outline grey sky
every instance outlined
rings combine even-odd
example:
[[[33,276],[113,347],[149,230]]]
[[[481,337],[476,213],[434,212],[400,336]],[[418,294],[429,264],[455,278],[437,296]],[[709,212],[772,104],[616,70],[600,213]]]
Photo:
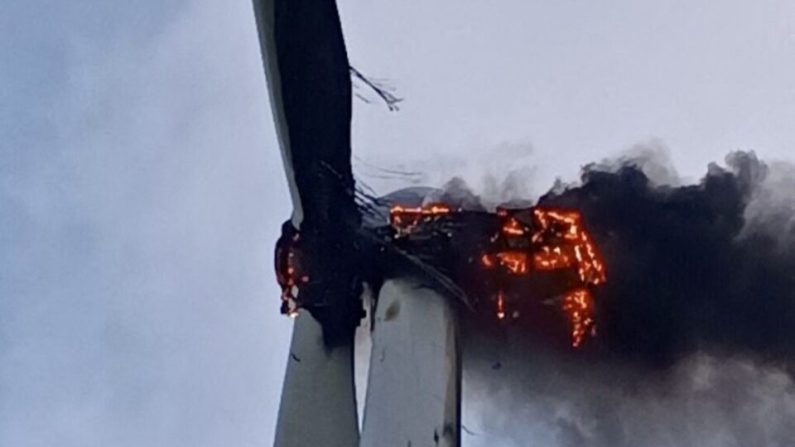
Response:
[[[795,131],[788,129],[795,118],[795,4],[788,1],[629,1],[566,1],[428,2],[409,7],[402,2],[379,0],[368,2],[342,1],[342,11],[353,63],[372,76],[388,78],[406,100],[398,115],[373,107],[357,107],[356,152],[369,161],[396,160],[391,164],[446,155],[453,160],[477,161],[477,172],[495,147],[507,145],[533,146],[533,154],[523,162],[538,166],[539,181],[545,187],[556,174],[574,178],[581,164],[614,154],[637,143],[657,138],[670,148],[672,159],[684,175],[693,178],[702,175],[707,164],[735,149],[755,149],[763,157],[790,157],[795,149]],[[410,155],[396,156],[397,149]]]
[[[21,25],[3,14],[20,58],[1,65],[13,88],[3,91],[14,103],[4,102],[3,134],[13,136],[3,142],[0,199],[0,260],[0,446],[173,446],[266,445],[271,437],[290,324],[278,315],[270,252],[281,222],[287,214],[286,191],[275,149],[250,4],[184,3],[163,7],[158,3],[98,11],[102,3],[81,5],[88,15],[66,14],[63,22],[47,23],[60,5],[15,5]]]
[[[249,1],[71,2],[10,0],[0,6],[0,276],[0,446],[257,446],[270,444],[291,323],[278,315],[277,291],[271,270],[271,249],[289,205],[273,133]],[[417,3],[345,0],[340,4],[352,62],[370,76],[387,78],[405,100],[397,114],[378,105],[355,102],[354,151],[366,164],[423,171],[431,183],[457,173],[484,189],[483,173],[517,169],[528,174],[530,189],[537,194],[558,175],[573,179],[580,165],[656,139],[669,148],[674,164],[688,177],[700,176],[707,163],[734,149],[755,149],[763,157],[795,159],[795,4],[788,1],[534,1]],[[374,168],[358,164],[363,179],[384,191],[399,184],[378,178]]]

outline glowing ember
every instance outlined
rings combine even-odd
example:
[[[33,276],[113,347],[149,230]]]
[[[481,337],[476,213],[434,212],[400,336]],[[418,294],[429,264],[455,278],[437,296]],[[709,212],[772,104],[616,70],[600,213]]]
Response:
[[[600,285],[607,280],[604,265],[582,224],[580,214],[576,211],[537,207],[525,218],[526,223],[519,222],[525,210],[498,209],[497,216],[500,221],[500,232],[490,240],[497,247],[497,251],[481,255],[481,263],[488,271],[500,267],[508,275],[528,275],[535,272],[574,271],[577,276],[577,288],[565,294],[562,299],[562,309],[568,317],[571,328],[571,342],[574,347],[581,346],[586,335],[595,333],[596,326],[593,311],[593,302],[590,292],[584,287]],[[497,294],[497,319],[503,319],[505,314],[505,300],[502,284]]]
[[[301,285],[309,283],[309,276],[303,273],[301,269],[301,265],[300,252],[298,248],[300,241],[300,235],[295,233],[284,242],[280,241],[276,248],[275,259],[277,280],[282,290],[281,297],[282,302],[281,309],[281,313],[293,317],[297,316],[299,307],[298,297]]]
[[[595,247],[581,224],[581,216],[577,211],[535,208],[533,213],[535,220],[539,227],[531,237],[534,242],[548,241],[552,244],[542,246],[540,251],[534,255],[534,267],[543,270],[550,270],[569,267],[575,264],[581,281],[585,284],[597,285],[606,281],[606,275],[603,263],[597,254]]]
[[[593,312],[593,300],[590,293],[587,289],[577,289],[566,295],[562,302],[562,309],[567,316],[571,326],[571,345],[576,348],[582,344],[586,335],[594,336],[596,329]]]
[[[511,252],[500,252],[493,255],[484,254],[482,260],[484,267],[491,268],[495,266],[495,264],[505,268],[509,273],[516,275],[522,275],[528,273],[527,253],[513,251]]]
[[[575,264],[581,281],[586,284],[597,285],[606,281],[604,265],[588,235],[580,223],[581,218],[579,212],[539,208],[534,208],[533,213],[535,228],[526,244],[532,252],[533,268],[542,271],[570,268]],[[501,208],[496,215],[504,219],[501,230],[509,245],[522,245],[522,241],[516,241],[528,231],[515,217],[510,217],[507,210]],[[505,251],[492,256],[486,255],[482,258],[484,266],[489,267],[493,264],[493,257],[506,261],[500,263],[514,273],[518,273],[520,263],[516,254]],[[527,265],[521,265],[521,273],[527,272]]]
[[[455,222],[457,226],[470,234],[481,234],[478,229],[493,228],[490,235],[469,244],[483,251],[471,257],[490,275],[479,282],[477,272],[457,273],[459,281],[475,280],[469,284],[476,289],[479,283],[488,284],[481,292],[490,294],[497,320],[504,320],[508,314],[518,317],[518,309],[510,309],[520,300],[543,297],[544,302],[558,302],[569,323],[572,347],[581,347],[586,336],[596,332],[593,301],[589,288],[606,282],[605,266],[582,223],[578,211],[540,207],[521,209],[498,208],[495,214],[460,211],[440,203],[416,207],[394,206],[390,209],[389,222],[394,232],[395,241],[404,240],[410,245],[413,237],[420,234],[419,229],[430,229],[416,239],[419,251],[430,249],[429,253],[449,253],[433,251],[433,234],[446,234],[448,238],[453,237],[445,225]],[[450,255],[434,254],[437,263],[455,266],[455,260],[445,259]],[[465,251],[458,251],[467,257],[472,256]]]
[[[502,228],[503,233],[507,235],[516,236],[521,236],[525,234],[525,231],[523,227],[517,220],[513,218],[509,218]]]
[[[505,302],[504,295],[502,291],[498,291],[497,296],[497,304],[496,302],[497,313],[496,311],[497,318],[501,320],[505,318]]]
[[[396,237],[405,236],[409,234],[419,225],[433,220],[441,216],[449,214],[451,210],[447,205],[440,203],[436,203],[417,207],[405,207],[398,205],[390,207],[390,223],[397,232]]]

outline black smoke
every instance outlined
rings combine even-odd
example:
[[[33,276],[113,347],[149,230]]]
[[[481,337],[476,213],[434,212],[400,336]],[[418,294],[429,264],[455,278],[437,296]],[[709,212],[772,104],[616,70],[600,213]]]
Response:
[[[537,201],[537,205],[579,209],[607,264],[608,283],[596,290],[599,331],[596,343],[601,355],[663,367],[692,352],[707,350],[749,354],[771,361],[791,359],[795,353],[795,190],[786,190],[795,184],[795,177],[786,184],[788,171],[777,165],[774,170],[750,152],[735,152],[726,157],[726,167],[711,163],[705,176],[693,185],[660,184],[659,166],[653,154],[643,153],[614,162],[595,163],[583,167],[579,183],[568,186],[558,183]],[[424,201],[441,201],[473,212],[489,209],[462,179],[454,178],[441,189],[403,190],[395,197],[387,196],[387,202],[419,204]],[[528,315],[495,332],[511,332],[519,344],[523,338],[532,342],[540,320]],[[494,320],[489,312],[483,319],[464,314],[465,333],[476,338],[496,331],[486,323]],[[508,206],[529,206],[533,203],[524,200]],[[678,177],[669,171],[662,178],[671,181]]]
[[[786,446],[795,444],[795,379],[795,174],[790,166],[763,163],[752,153],[737,152],[727,156],[725,166],[710,165],[705,176],[693,185],[661,185],[649,177],[647,159],[633,158],[585,166],[578,184],[556,186],[538,200],[538,204],[579,208],[604,257],[608,268],[608,283],[596,292],[599,305],[599,332],[591,347],[576,353],[562,345],[547,344],[533,336],[534,326],[521,320],[500,331],[484,331],[482,325],[465,324],[464,371],[466,445],[621,446]]]
[[[726,169],[713,164],[698,184],[682,186],[654,185],[636,160],[623,161],[616,166],[592,164],[583,169],[580,184],[541,197],[538,204],[573,207],[580,210],[607,262],[609,282],[597,292],[600,305],[600,341],[612,354],[656,364],[665,364],[691,352],[703,349],[751,353],[767,359],[790,359],[795,353],[795,247],[782,246],[781,234],[770,231],[756,231],[747,225],[746,210],[766,184],[770,169],[752,153],[737,152],[728,156]]]
[[[787,446],[795,443],[795,379],[795,169],[789,165],[763,163],[753,153],[737,152],[728,156],[723,167],[713,163],[698,182],[683,185],[674,171],[655,160],[656,154],[642,153],[620,160],[586,165],[577,184],[558,183],[536,201],[512,201],[509,206],[545,205],[579,209],[607,264],[608,282],[596,291],[599,330],[596,338],[580,350],[571,350],[565,332],[553,332],[562,339],[555,343],[541,328],[550,316],[525,314],[508,324],[497,322],[492,312],[474,313],[462,306],[464,385],[464,445],[549,446]],[[385,197],[382,206],[391,202],[411,204],[440,201],[472,211],[493,209],[460,179],[453,179],[440,189],[413,188]]]

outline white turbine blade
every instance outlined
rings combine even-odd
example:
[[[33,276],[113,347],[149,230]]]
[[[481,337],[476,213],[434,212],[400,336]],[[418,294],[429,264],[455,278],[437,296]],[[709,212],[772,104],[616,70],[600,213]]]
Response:
[[[431,289],[423,288],[408,280],[390,280],[385,283],[380,291],[376,309],[365,411],[360,447],[406,446],[419,447],[458,446],[460,437],[460,360],[454,312],[448,300]]]
[[[274,447],[326,446],[331,447],[355,447],[359,441],[353,373],[352,345],[327,348],[324,344],[321,325],[307,312],[302,311],[296,320],[291,344],[278,419]]]

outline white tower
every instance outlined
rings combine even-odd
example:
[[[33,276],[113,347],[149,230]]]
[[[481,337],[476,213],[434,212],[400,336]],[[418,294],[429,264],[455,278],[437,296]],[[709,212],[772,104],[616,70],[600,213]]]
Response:
[[[380,290],[374,320],[368,384],[361,443],[361,447],[398,446],[458,446],[460,429],[460,360],[457,329],[453,310],[447,298],[411,280],[392,280],[386,282]]]

